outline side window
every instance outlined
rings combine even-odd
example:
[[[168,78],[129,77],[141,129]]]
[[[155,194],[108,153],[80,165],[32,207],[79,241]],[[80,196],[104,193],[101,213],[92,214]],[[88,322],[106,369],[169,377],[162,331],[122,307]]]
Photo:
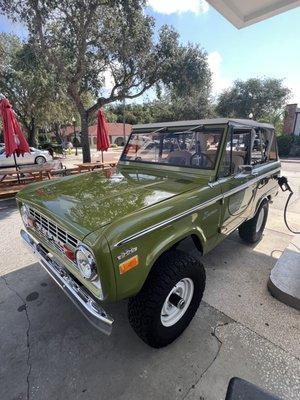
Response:
[[[277,159],[276,143],[276,139],[274,137],[274,131],[267,129],[262,129],[255,132],[255,134],[252,138],[251,164],[252,165],[263,164],[273,160]]]
[[[273,132],[272,138],[271,141],[269,156],[269,160],[272,161],[276,161],[278,159],[277,154],[277,145],[275,133]]]
[[[234,130],[227,140],[226,147],[220,166],[219,177],[224,177],[235,174],[239,171],[239,167],[242,165],[249,165],[250,160],[249,155],[250,155],[251,137],[251,131],[247,130]]]
[[[262,160],[262,147],[261,136],[261,132],[259,131],[260,132],[255,132],[255,135],[252,136],[252,140],[251,157],[251,165],[255,166],[253,165],[261,164]]]

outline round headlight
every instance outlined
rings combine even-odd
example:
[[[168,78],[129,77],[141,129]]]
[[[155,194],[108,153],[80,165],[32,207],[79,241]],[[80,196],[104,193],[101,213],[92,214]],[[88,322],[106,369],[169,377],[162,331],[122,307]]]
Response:
[[[23,222],[25,226],[25,227],[29,226],[29,222],[30,214],[29,207],[27,205],[23,204],[20,209],[20,212]]]
[[[92,254],[86,247],[81,245],[77,248],[76,253],[76,262],[80,272],[83,277],[89,280],[93,280],[97,275],[96,267],[94,258]]]

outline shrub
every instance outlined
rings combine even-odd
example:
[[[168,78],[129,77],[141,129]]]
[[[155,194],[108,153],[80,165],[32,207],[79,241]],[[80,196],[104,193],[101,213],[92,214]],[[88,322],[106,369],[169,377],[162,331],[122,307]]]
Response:
[[[284,156],[288,156],[291,150],[294,140],[294,136],[290,135],[282,135],[277,138],[278,148],[278,152],[280,157]]]

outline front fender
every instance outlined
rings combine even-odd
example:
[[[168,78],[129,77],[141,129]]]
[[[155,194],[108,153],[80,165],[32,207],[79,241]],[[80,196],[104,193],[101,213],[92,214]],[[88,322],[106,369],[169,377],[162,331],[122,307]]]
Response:
[[[219,208],[215,205],[204,210],[186,216],[176,221],[171,224],[150,232],[120,247],[112,247],[111,251],[114,267],[116,280],[117,296],[118,300],[136,295],[142,287],[148,275],[156,261],[162,254],[171,248],[177,243],[189,236],[194,235],[198,238],[204,253],[210,250],[215,244],[218,239],[219,212]],[[124,274],[120,274],[119,267],[120,263],[134,255],[138,255],[139,264]],[[124,259],[119,260],[120,256],[129,252],[131,256],[124,256]]]

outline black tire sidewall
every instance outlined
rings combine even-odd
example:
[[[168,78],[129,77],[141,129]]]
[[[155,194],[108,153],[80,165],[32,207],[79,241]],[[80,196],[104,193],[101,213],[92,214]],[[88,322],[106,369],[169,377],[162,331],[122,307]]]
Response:
[[[153,319],[153,332],[162,339],[169,342],[172,338],[177,337],[182,333],[189,324],[198,308],[202,298],[204,289],[203,285],[203,281],[201,281],[200,275],[196,269],[188,271],[180,279],[189,278],[193,281],[194,286],[194,290],[192,299],[189,306],[186,311],[180,319],[174,325],[167,327],[162,324],[161,319],[161,313],[163,305],[168,295],[172,289],[179,281],[173,282],[171,283],[169,288],[165,292],[165,296],[162,296],[160,303],[157,304],[156,311],[155,315]]]
[[[268,216],[269,206],[269,204],[267,200],[263,200],[259,207],[258,208],[254,217],[250,220],[241,225],[239,229],[239,232],[242,239],[247,242],[253,244],[257,242],[262,238],[263,232],[265,228]],[[256,230],[257,224],[260,213],[263,208],[264,210],[264,216],[261,227],[258,232]]]
[[[202,298],[205,286],[205,271],[201,263],[197,260],[184,252],[177,250],[171,250],[162,255],[153,267],[141,291],[134,297],[129,299],[128,310],[129,322],[137,334],[144,342],[153,347],[158,348],[166,346],[175,340],[187,327],[196,313]],[[169,327],[164,326],[161,321],[161,312],[166,298],[177,283],[184,278],[189,278],[193,281],[194,287],[193,295],[190,303],[187,309],[180,319],[173,325]]]

